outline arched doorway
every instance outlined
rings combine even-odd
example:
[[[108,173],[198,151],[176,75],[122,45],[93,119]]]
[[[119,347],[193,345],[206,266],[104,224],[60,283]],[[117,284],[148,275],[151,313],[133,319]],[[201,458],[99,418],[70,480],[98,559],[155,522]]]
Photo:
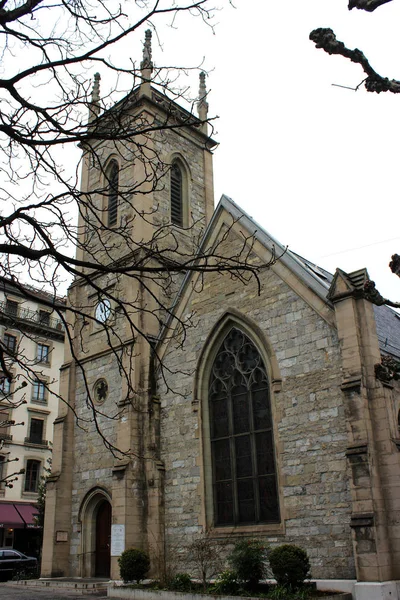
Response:
[[[111,530],[112,514],[111,498],[106,490],[99,488],[95,488],[88,493],[82,503],[80,511],[81,533],[82,531],[81,544],[81,549],[80,576],[85,577],[110,577],[110,571]]]
[[[96,518],[96,536],[95,559],[95,577],[110,577],[110,555],[111,533],[111,504],[105,499],[98,507]]]

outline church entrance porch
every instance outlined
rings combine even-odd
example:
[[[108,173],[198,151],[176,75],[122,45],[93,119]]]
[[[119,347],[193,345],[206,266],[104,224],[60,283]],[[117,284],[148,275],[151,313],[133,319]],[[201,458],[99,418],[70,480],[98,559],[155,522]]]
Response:
[[[88,494],[82,504],[80,512],[81,530],[81,550],[80,571],[79,575],[82,577],[97,577],[110,578],[110,563],[111,529],[112,513],[111,498],[108,493],[104,490],[97,488]]]

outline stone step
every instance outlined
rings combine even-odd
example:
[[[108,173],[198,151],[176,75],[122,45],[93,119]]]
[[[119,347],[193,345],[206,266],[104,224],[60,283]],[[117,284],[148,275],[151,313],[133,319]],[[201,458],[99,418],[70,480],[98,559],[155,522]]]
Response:
[[[106,593],[109,581],[108,579],[101,580],[97,579],[83,579],[61,578],[45,578],[41,579],[34,579],[26,580],[8,581],[6,585],[21,586],[28,588],[43,588],[49,590],[69,590],[79,594],[92,594]]]

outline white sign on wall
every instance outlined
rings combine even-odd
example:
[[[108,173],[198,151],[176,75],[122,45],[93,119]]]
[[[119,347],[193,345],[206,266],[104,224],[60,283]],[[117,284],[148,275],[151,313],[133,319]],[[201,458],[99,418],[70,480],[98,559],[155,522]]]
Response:
[[[120,556],[125,549],[125,525],[121,524],[112,524],[111,531],[111,556]]]

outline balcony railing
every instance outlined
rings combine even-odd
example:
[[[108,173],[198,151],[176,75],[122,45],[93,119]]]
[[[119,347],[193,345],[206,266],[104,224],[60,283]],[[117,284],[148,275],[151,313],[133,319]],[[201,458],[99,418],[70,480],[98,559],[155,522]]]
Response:
[[[64,327],[62,321],[58,319],[50,317],[50,314],[44,311],[35,311],[30,309],[19,307],[17,311],[14,306],[8,306],[6,302],[0,300],[0,315],[2,314],[14,320],[23,320],[35,323],[35,324],[60,331],[64,331]]]
[[[0,440],[12,440],[12,435],[8,433],[0,432]]]
[[[40,440],[34,437],[25,437],[25,440],[24,440],[26,444],[31,444],[44,446],[48,446],[48,441],[46,440]]]

